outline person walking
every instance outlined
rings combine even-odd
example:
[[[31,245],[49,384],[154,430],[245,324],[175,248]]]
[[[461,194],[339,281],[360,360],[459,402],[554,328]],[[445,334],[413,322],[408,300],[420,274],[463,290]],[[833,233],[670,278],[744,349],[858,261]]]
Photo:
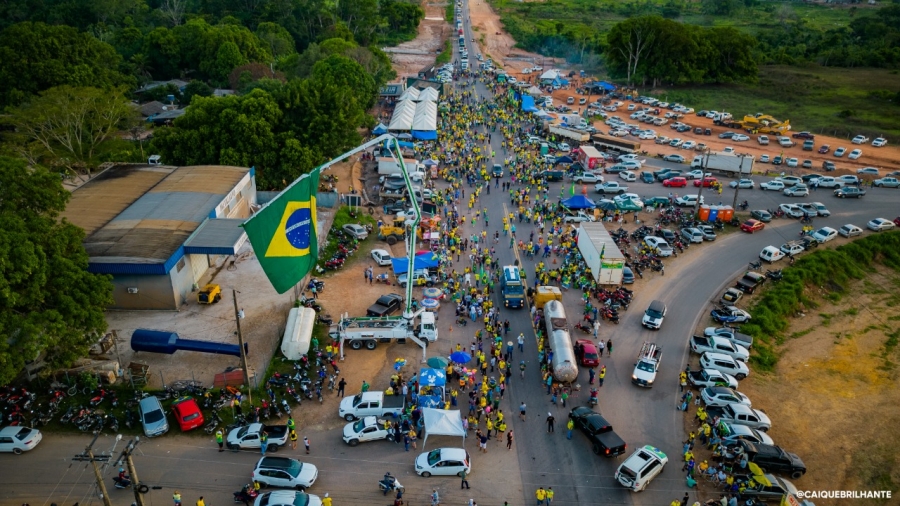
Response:
[[[260,435],[260,447],[262,456],[265,456],[268,444],[268,433],[264,430],[263,430]]]
[[[599,371],[598,380],[598,384],[601,388],[602,387],[604,382],[606,373],[606,368],[604,364]]]
[[[683,392],[685,387],[687,386],[687,375],[685,371],[680,372],[680,392]]]
[[[571,440],[573,438],[572,437],[574,426],[573,418],[572,420],[570,417],[567,423],[567,439]]]
[[[196,503],[196,506],[205,506],[204,497],[202,496],[200,496]]]
[[[435,488],[433,491],[431,495],[431,506],[438,506],[440,503],[440,498],[438,493]]]
[[[296,450],[297,449],[297,445],[298,437],[295,430],[292,429],[290,432],[290,438],[292,450]]]
[[[520,411],[520,417],[523,422],[525,420],[526,410],[526,403],[523,401],[520,405],[519,409]]]
[[[612,341],[610,338],[607,342],[606,349],[607,347],[607,356],[611,356],[612,350]]]
[[[406,453],[407,452],[409,451],[410,439],[408,434],[405,434],[403,440]]]
[[[520,333],[517,339],[519,351],[524,353],[524,344],[525,340],[524,335],[523,333]]]
[[[598,337],[600,328],[600,324],[599,320],[598,320],[594,322],[593,327],[593,335],[595,339]]]
[[[468,474],[465,469],[460,472],[461,482],[461,489],[466,488],[464,489],[469,489],[470,487],[467,478]]]
[[[174,506],[181,506],[182,504],[182,500],[180,492],[176,489],[173,494],[173,496]]]
[[[344,393],[345,387],[347,383],[343,377],[342,377],[338,383],[337,396],[342,396],[346,395]]]
[[[539,487],[536,492],[535,494],[537,502],[536,504],[539,506],[545,504],[545,500],[547,496],[546,491],[542,488],[544,487]]]
[[[219,452],[223,452],[224,450],[224,436],[222,430],[218,430],[215,434],[216,441],[219,447]]]
[[[305,448],[306,454],[309,454],[310,452],[310,441],[308,437],[306,435],[303,439],[303,441]]]
[[[322,506],[332,506],[332,498],[330,498],[330,495],[327,491],[322,499]]]
[[[514,430],[510,430],[507,434],[507,445],[506,445],[508,450],[511,450],[512,443],[514,438],[513,431]]]
[[[546,420],[546,421],[548,428],[547,432],[549,433],[553,433],[554,431],[554,423],[555,419],[552,414],[552,413],[548,412],[548,416]]]
[[[554,492],[552,489],[552,487],[548,487],[546,491],[547,498],[546,501],[549,506],[552,502],[554,497]]]

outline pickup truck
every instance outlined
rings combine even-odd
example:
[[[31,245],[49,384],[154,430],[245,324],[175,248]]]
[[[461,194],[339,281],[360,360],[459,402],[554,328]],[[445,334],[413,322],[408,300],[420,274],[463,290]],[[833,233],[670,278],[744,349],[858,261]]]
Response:
[[[749,271],[744,274],[744,276],[737,281],[735,287],[745,293],[752,294],[754,290],[766,281],[766,276],[756,272]]]
[[[374,416],[368,416],[357,421],[348,423],[343,430],[343,440],[350,446],[356,446],[361,442],[366,442],[386,439],[389,441],[394,441],[394,437],[393,432],[384,428],[385,421]]]
[[[845,187],[834,190],[834,196],[841,198],[860,198],[866,195],[866,190],[862,190],[856,187]]]
[[[761,468],[763,473],[770,472],[788,474],[792,479],[797,479],[803,476],[807,469],[805,465],[798,455],[786,451],[775,445],[759,444],[746,441],[739,441],[738,446],[748,457],[748,461],[756,464]]]
[[[804,245],[798,241],[791,241],[780,246],[780,250],[789,256],[801,254],[805,249]]]
[[[749,351],[744,347],[735,344],[725,338],[713,336],[711,337],[694,335],[690,341],[690,347],[693,352],[701,355],[706,352],[721,353],[732,357],[739,360],[746,361],[749,359]]]
[[[591,222],[595,221],[593,216],[588,214],[583,211],[575,211],[573,210],[565,215],[564,220],[565,223],[572,223]]]
[[[704,336],[710,337],[713,336],[723,338],[730,341],[734,344],[741,346],[749,350],[753,344],[753,337],[749,335],[737,332],[734,328],[728,327],[708,327],[704,329]]]
[[[719,417],[723,421],[729,423],[748,426],[764,432],[768,431],[771,427],[771,422],[769,418],[763,411],[740,404],[732,403],[721,407],[713,406],[709,406],[706,411],[711,418]]]
[[[342,399],[339,409],[339,416],[348,421],[352,421],[369,416],[379,417],[384,416],[399,417],[405,406],[405,397],[401,395],[385,395],[384,392],[376,391],[372,391],[358,394],[354,396],[349,396]]]
[[[627,192],[629,187],[620,185],[617,181],[608,181],[603,183],[597,184],[594,188],[597,193],[606,194],[621,194]]]
[[[260,448],[260,434],[264,429],[268,436],[268,442],[267,451],[276,452],[278,448],[287,444],[289,435],[288,429],[286,425],[266,425],[259,423],[254,423],[233,429],[228,433],[226,441],[228,448],[234,451],[241,449],[256,449]]]
[[[608,421],[598,413],[587,407],[582,406],[572,409],[569,416],[573,421],[575,426],[581,430],[588,438],[592,445],[592,449],[595,454],[610,457],[621,455],[626,451],[626,444],[613,430]]]
[[[715,369],[702,369],[694,371],[688,371],[688,379],[693,386],[701,390],[707,387],[724,386],[737,389],[738,385],[738,381],[732,376]]]

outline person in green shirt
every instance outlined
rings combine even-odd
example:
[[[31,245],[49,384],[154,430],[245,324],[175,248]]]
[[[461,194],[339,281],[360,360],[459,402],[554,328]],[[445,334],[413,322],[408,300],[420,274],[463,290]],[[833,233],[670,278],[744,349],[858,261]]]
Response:
[[[223,447],[224,445],[223,438],[223,434],[222,430],[218,430],[215,434],[216,441],[219,447],[219,452],[223,452],[224,451]]]

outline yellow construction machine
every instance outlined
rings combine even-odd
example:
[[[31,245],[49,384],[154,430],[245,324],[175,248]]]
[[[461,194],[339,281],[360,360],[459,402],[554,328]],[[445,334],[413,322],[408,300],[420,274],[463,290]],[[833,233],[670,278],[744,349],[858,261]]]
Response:
[[[763,134],[782,135],[791,130],[790,121],[786,120],[782,122],[769,115],[758,113],[755,115],[746,115],[741,122],[741,126],[750,133],[757,134]]]

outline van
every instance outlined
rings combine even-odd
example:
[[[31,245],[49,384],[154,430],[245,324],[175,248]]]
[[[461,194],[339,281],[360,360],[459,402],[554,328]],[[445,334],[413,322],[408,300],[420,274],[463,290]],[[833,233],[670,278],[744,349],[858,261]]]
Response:
[[[770,263],[773,263],[785,257],[785,253],[779,249],[773,246],[767,246],[759,253],[759,258]]]
[[[668,460],[667,456],[659,449],[650,445],[645,445],[630,456],[620,465],[615,474],[616,480],[622,485],[635,492],[644,490],[651,480],[661,473]]]

